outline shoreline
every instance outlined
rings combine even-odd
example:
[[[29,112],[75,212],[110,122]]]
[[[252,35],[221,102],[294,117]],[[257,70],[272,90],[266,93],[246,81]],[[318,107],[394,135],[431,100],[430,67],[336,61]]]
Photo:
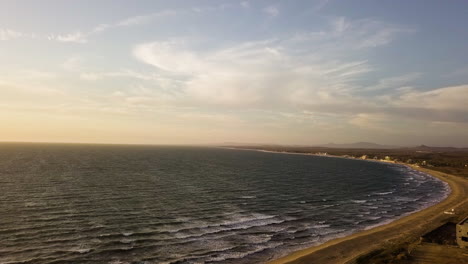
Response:
[[[353,263],[360,257],[365,256],[373,252],[382,251],[389,247],[400,246],[418,241],[421,236],[457,217],[460,218],[468,215],[468,180],[463,178],[421,167],[405,163],[380,160],[363,159],[333,155],[322,155],[310,153],[301,153],[282,151],[272,151],[259,149],[243,148],[230,148],[230,149],[265,152],[280,154],[302,155],[359,160],[373,162],[389,163],[406,167],[412,170],[418,171],[440,180],[449,188],[447,195],[432,205],[402,216],[390,222],[377,225],[357,232],[352,234],[330,240],[324,243],[293,252],[279,258],[271,260],[265,263],[274,264],[287,263],[291,264],[300,263],[318,263],[322,264]],[[455,215],[443,214],[451,209],[455,209]]]
[[[447,195],[434,204],[403,216],[388,223],[384,223],[343,237],[330,240],[322,244],[314,246],[290,253],[282,257],[266,262],[270,264],[291,263],[319,263],[324,264],[347,263],[373,251],[392,245],[401,244],[415,240],[421,236],[448,221],[456,216],[444,214],[444,212],[449,210],[454,209],[458,217],[465,216],[468,212],[468,181],[463,178],[440,172],[403,163],[389,162],[382,160],[368,160],[332,155],[319,155],[315,154],[272,151],[258,149],[236,148],[228,148],[230,149],[254,151],[282,154],[305,155],[335,158],[341,158],[374,162],[389,163],[399,165],[427,174],[444,182],[449,188]]]

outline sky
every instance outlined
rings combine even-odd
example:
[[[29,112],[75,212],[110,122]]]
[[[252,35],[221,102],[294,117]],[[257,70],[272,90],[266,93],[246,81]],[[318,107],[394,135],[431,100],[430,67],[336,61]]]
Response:
[[[331,142],[342,143],[361,141],[398,145],[468,146],[468,2],[463,0],[445,1],[388,1],[353,0],[281,1],[201,1],[51,0],[1,0],[0,5],[0,141],[69,142],[142,144],[214,144],[227,142],[313,145]]]

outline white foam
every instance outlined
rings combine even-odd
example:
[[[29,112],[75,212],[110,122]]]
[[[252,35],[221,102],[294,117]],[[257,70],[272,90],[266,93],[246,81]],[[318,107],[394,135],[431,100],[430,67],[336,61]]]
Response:
[[[277,243],[272,243],[265,245],[259,245],[254,247],[254,249],[246,252],[235,252],[220,254],[220,255],[216,257],[212,257],[207,260],[207,262],[223,262],[230,259],[240,259],[252,254],[257,253],[263,251],[267,249],[275,248],[284,244],[281,242],[275,242]]]
[[[120,242],[126,244],[131,243],[136,241],[134,239],[130,239],[124,238],[125,239],[121,239]]]
[[[379,195],[386,195],[394,193],[392,192],[394,191],[390,191],[386,192],[377,192],[374,194]]]
[[[237,214],[232,216],[231,215],[231,219],[225,220],[215,223],[205,222],[206,221],[200,222],[192,222],[192,224],[184,225],[179,228],[161,229],[157,230],[161,232],[175,233],[187,230],[194,229],[203,229],[215,227],[220,227],[225,226],[236,225],[254,221],[261,220],[271,219],[277,217],[276,215],[255,214],[249,215],[241,215]]]
[[[89,248],[88,248],[81,246],[73,248],[72,248],[67,251],[74,252],[76,252],[82,254],[89,252],[93,249]]]
[[[311,228],[319,229],[323,228],[327,228],[331,226],[328,224],[320,224],[322,225],[318,224],[320,225],[312,225]]]

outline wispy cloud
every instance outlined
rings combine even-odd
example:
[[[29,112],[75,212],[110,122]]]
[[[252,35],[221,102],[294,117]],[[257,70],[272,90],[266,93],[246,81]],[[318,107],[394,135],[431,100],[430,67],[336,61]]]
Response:
[[[0,41],[6,41],[23,38],[30,39],[34,39],[38,37],[36,34],[32,33],[27,33],[11,29],[4,29],[0,28]]]
[[[164,10],[162,11],[149,14],[136,16],[127,18],[118,22],[113,25],[116,26],[132,26],[146,24],[150,23],[152,20],[163,17],[173,16],[181,13],[183,11],[179,10]]]
[[[9,29],[0,29],[0,40],[9,40],[19,38],[25,35],[24,34],[24,33]]]
[[[416,73],[418,72],[414,73],[409,73],[398,76],[391,77],[380,79],[376,84],[362,89],[364,91],[374,90],[378,90],[395,89],[393,90],[406,88],[407,91],[409,89],[409,85],[414,81],[418,79],[422,76],[422,73]]]
[[[411,91],[407,93],[403,94],[395,104],[401,107],[408,107],[428,109],[447,110],[455,110],[462,111],[466,112],[468,121],[468,111],[467,107],[468,97],[468,85],[462,85],[458,86],[453,86],[440,88],[429,91]]]
[[[263,9],[263,13],[264,12],[269,15],[269,16],[274,17],[278,16],[280,12],[279,8],[276,6],[268,6]]]
[[[332,22],[330,30],[321,32],[309,32],[298,38],[285,38],[243,43],[219,49],[199,51],[192,49],[182,42],[154,42],[137,45],[132,52],[138,60],[155,67],[157,75],[164,76],[170,81],[177,81],[182,90],[178,97],[193,104],[214,105],[218,107],[247,107],[256,109],[293,111],[298,108],[307,111],[347,116],[350,124],[369,127],[373,121],[377,122],[373,129],[380,129],[387,125],[386,118],[416,119],[441,122],[467,122],[466,101],[468,101],[468,87],[462,86],[441,88],[428,92],[422,92],[411,89],[411,85],[421,77],[422,73],[412,73],[382,78],[372,85],[360,86],[358,80],[366,78],[375,68],[366,59],[350,59],[346,51],[358,49],[372,49],[389,43],[399,34],[411,32],[414,30],[377,21],[361,20],[356,21],[339,18]],[[316,52],[312,51],[305,52],[304,46],[318,47]],[[343,43],[336,44],[337,39],[348,40]],[[370,91],[380,91],[379,96],[373,95]]]
[[[158,68],[159,74],[181,82],[186,95],[209,104],[246,105],[261,107],[268,105],[275,107],[292,107],[297,104],[304,105],[329,103],[331,105],[342,103],[358,104],[363,100],[357,99],[356,91],[367,90],[382,90],[392,88],[397,89],[419,77],[418,73],[402,76],[382,79],[379,83],[371,87],[360,87],[355,83],[375,68],[365,59],[350,59],[347,53],[355,49],[370,49],[389,43],[398,32],[405,32],[405,30],[394,30],[399,27],[372,20],[349,20],[342,18],[332,19],[328,31],[314,32],[306,32],[300,35],[282,36],[281,41],[273,39],[261,41],[241,43],[216,50],[198,51],[187,46],[182,42],[154,42],[137,45],[132,52],[138,60]],[[362,45],[369,39],[373,39],[382,32],[388,32],[390,27],[392,35],[374,45]],[[306,48],[312,46],[316,49],[311,51]]]
[[[73,33],[72,33],[60,35],[54,36],[56,35],[51,35],[49,36],[49,40],[56,40],[60,42],[64,42],[79,43],[83,44],[88,42],[87,36],[85,33],[79,32],[75,32]]]
[[[100,72],[83,72],[79,74],[80,79],[88,81],[93,81],[105,79],[122,78],[128,78],[149,81],[159,81],[163,79],[163,78],[153,73],[145,73],[137,72],[132,70],[126,69],[127,70],[112,71],[104,72],[106,71]]]
[[[150,23],[156,19],[166,17],[172,16],[186,12],[183,10],[168,10],[170,9],[158,12],[130,17],[123,19],[114,23],[106,23],[100,24],[96,26],[92,29],[88,31],[80,31],[69,33],[56,35],[52,34],[47,37],[50,40],[55,40],[60,42],[79,43],[87,43],[89,38],[93,35],[100,34],[106,31],[114,28],[135,26],[142,25]]]
[[[273,41],[262,41],[245,43],[234,46],[208,52],[198,52],[188,49],[179,43],[171,42],[155,42],[138,45],[134,50],[135,57],[143,62],[154,66],[168,76],[184,76],[184,83],[186,95],[210,104],[244,105],[249,104],[272,105],[285,103],[289,106],[297,100],[325,100],[332,97],[334,93],[342,93],[349,89],[348,81],[357,78],[364,73],[368,72],[372,69],[365,61],[345,62],[334,59],[325,62],[323,58],[306,57],[295,52],[293,47],[283,46]]]
[[[121,20],[114,23],[100,24],[88,31],[85,30],[59,34],[38,35],[30,33],[25,33],[10,29],[0,29],[0,41],[11,40],[21,38],[38,38],[67,43],[78,43],[83,44],[88,42],[90,37],[93,35],[102,33],[113,28],[136,26],[150,23],[156,19],[172,16],[186,12],[188,10],[168,10],[130,17]]]
[[[83,68],[83,64],[85,60],[82,56],[74,55],[69,57],[61,64],[61,66],[62,68],[68,71],[78,71],[82,69]]]

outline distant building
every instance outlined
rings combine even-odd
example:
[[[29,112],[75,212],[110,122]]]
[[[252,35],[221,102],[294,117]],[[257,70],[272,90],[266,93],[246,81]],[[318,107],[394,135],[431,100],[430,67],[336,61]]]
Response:
[[[364,160],[365,160],[369,157],[366,155],[362,155],[360,158]]]
[[[389,156],[385,156],[384,160],[389,161],[391,161],[391,158]]]
[[[462,248],[468,248],[468,217],[467,217],[457,224],[456,228],[456,232],[457,244]]]

